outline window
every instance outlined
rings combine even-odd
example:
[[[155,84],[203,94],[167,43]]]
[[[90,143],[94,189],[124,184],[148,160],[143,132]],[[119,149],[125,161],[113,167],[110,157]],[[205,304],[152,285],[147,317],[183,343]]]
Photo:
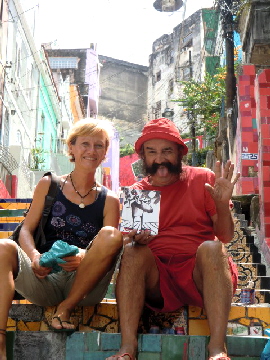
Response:
[[[170,79],[169,84],[169,92],[172,93],[173,93],[174,89],[174,80],[172,79]]]
[[[157,101],[159,102],[156,102],[155,115],[155,117],[156,119],[161,117],[161,101]]]
[[[78,67],[78,58],[76,57],[49,57],[49,63],[51,68],[54,69],[75,68],[76,70]]]
[[[156,73],[156,82],[159,82],[161,79],[161,71],[160,71]]]

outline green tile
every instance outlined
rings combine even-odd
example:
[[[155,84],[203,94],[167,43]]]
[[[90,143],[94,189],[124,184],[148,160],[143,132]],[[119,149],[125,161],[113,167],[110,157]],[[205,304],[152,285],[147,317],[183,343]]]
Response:
[[[147,352],[143,353],[139,353],[138,358],[138,360],[160,360],[162,359],[160,353],[154,352]],[[167,359],[169,360],[169,358]]]
[[[96,351],[100,350],[101,334],[100,332],[85,332],[87,333],[83,333],[84,337],[84,351]]]
[[[188,344],[189,336],[184,336],[186,335],[181,336],[177,335],[163,335],[162,338],[162,359],[177,360],[178,360],[183,357],[184,351],[184,349],[188,347]]]
[[[142,336],[141,343],[141,351],[144,352],[161,352],[161,334],[145,334]]]
[[[84,335],[83,333],[75,332],[75,333],[69,336],[67,336],[66,343],[66,360],[82,360],[85,358],[83,357],[84,351]]]
[[[246,356],[248,357],[243,356],[245,357],[231,357],[230,356],[231,360],[260,360],[260,357],[252,357]]]
[[[267,338],[251,336],[227,336],[227,340],[226,338],[227,344],[228,354],[231,356],[248,356],[253,357],[251,356],[259,357],[267,341]]]
[[[101,333],[101,350],[111,350],[118,351],[120,347],[121,341],[121,335],[117,333],[118,334],[110,333]]]
[[[97,351],[89,351],[91,352],[84,353],[83,360],[105,360],[106,358],[115,354],[115,352],[111,352]]]
[[[13,353],[14,345],[15,333],[12,331],[7,331],[6,340],[7,359],[8,360],[13,360]]]
[[[191,336],[189,337],[188,354],[188,359],[191,360],[204,360],[207,358],[206,355],[206,349],[208,342],[208,338],[205,336]]]

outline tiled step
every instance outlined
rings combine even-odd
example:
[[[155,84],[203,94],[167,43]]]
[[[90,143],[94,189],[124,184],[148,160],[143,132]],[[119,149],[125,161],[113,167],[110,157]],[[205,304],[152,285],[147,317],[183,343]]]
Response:
[[[261,263],[261,255],[257,253],[255,253],[255,254],[249,251],[243,251],[229,250],[228,253],[228,255],[232,257],[234,262],[239,263],[237,262],[244,263]]]
[[[244,275],[248,277],[252,278],[252,276],[265,276],[266,274],[266,266],[260,263],[237,263],[237,267],[239,275]]]
[[[97,332],[74,332],[71,336],[64,333],[58,333],[50,331],[46,333],[38,332],[24,332],[8,333],[8,349],[10,354],[13,347],[13,359],[66,360],[103,360],[107,357],[116,353],[120,346],[121,337],[119,333],[113,334],[109,334]],[[185,336],[153,334],[146,334],[138,336],[138,360],[207,360],[207,347],[209,340],[209,336]],[[262,337],[240,336],[227,336],[226,340],[228,353],[232,360],[248,359],[259,360],[260,355],[266,343],[267,339]],[[11,356],[8,360],[12,360]]]
[[[25,209],[1,209],[0,207],[0,218],[17,217],[23,217],[25,212]]]
[[[270,303],[270,290],[268,289],[255,289],[255,304],[266,303]],[[236,289],[236,291],[233,298],[233,303],[241,303],[241,289]]]
[[[257,289],[270,289],[270,277],[268,276],[254,276],[251,278],[248,276],[242,274],[238,276],[238,288],[247,288],[250,280],[253,281],[254,285],[253,287]]]
[[[11,234],[12,236],[13,231],[0,231],[0,239],[7,239]]]
[[[0,221],[0,231],[14,231],[18,225],[18,222],[12,223],[14,222],[10,223],[1,223]]]

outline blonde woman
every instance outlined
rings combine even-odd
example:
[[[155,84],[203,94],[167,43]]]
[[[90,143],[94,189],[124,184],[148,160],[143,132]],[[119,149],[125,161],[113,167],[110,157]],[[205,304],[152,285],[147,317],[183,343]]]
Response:
[[[0,241],[0,282],[2,288],[0,294],[0,360],[6,360],[5,339],[5,332],[9,310],[15,290],[31,302],[41,306],[58,306],[52,321],[52,328],[66,331],[75,328],[69,321],[71,311],[77,304],[84,305],[91,305],[99,303],[105,295],[113,273],[117,260],[122,248],[122,235],[117,229],[119,221],[119,201],[115,194],[97,182],[95,175],[96,170],[106,156],[109,144],[109,136],[108,123],[102,120],[86,119],[77,122],[71,130],[66,140],[70,159],[74,164],[74,169],[71,173],[61,176],[58,191],[44,230],[46,237],[46,243],[36,249],[33,236],[41,217],[45,199],[51,182],[51,176],[44,176],[36,186],[31,207],[26,217],[20,233],[19,245],[9,239]],[[39,262],[42,254],[50,249],[55,241],[59,239],[78,247],[80,252],[76,255],[63,258],[66,263],[60,264],[62,270],[57,273],[52,273],[52,268],[42,267]]]

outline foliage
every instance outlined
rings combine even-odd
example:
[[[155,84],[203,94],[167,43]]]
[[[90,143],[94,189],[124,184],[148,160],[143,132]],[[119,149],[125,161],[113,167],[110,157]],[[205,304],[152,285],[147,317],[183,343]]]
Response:
[[[133,154],[135,151],[134,152],[134,148],[131,144],[127,144],[124,146],[120,147],[120,157],[124,157],[124,156]]]
[[[32,164],[31,169],[36,170],[43,170],[43,165],[45,162],[45,158],[43,158],[44,150],[41,148],[32,148],[31,151],[31,158],[32,156],[31,162]]]
[[[206,163],[206,159],[207,153],[209,150],[212,150],[208,147],[205,148],[196,150],[195,155],[197,165],[195,166],[204,167],[205,167]],[[191,154],[193,153],[188,153],[186,162],[187,160],[188,165],[192,166],[192,156],[195,156]]]
[[[222,105],[222,100],[225,95],[225,81],[226,73],[225,68],[219,68],[217,74],[213,76],[208,73],[206,73],[204,81],[200,82],[193,79],[180,82],[183,86],[183,98],[175,100],[180,106],[184,106],[184,110],[188,116],[189,122],[195,126],[196,134],[200,131],[204,132],[208,138],[213,138],[216,133]]]

